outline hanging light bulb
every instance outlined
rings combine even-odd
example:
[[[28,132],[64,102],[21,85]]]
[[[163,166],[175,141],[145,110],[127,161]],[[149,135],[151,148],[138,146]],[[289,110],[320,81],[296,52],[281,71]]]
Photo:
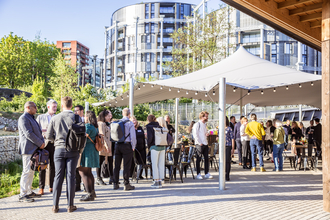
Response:
[[[215,95],[215,90],[213,90],[213,95]]]
[[[160,89],[162,90],[163,88],[161,85]]]
[[[289,90],[289,88],[290,87],[286,86],[286,90]]]
[[[273,92],[276,92],[276,88],[274,88]]]
[[[152,83],[151,87],[153,88],[154,86]]]
[[[129,94],[127,94],[127,97],[129,97]]]
[[[199,93],[196,91],[195,94],[196,95]]]
[[[121,99],[122,100],[124,100],[122,96]]]
[[[115,103],[117,103],[117,100],[115,100]]]
[[[303,85],[299,84],[299,88],[302,88],[302,86]]]
[[[171,88],[169,88],[169,91],[171,91]]]
[[[261,95],[265,94],[264,93],[262,89],[261,91]]]
[[[111,103],[108,105],[111,106]]]
[[[314,86],[314,84],[315,83],[311,82],[311,86]]]
[[[139,85],[138,88],[139,91],[141,89]]]
[[[236,87],[234,87],[233,92],[236,92]]]
[[[186,93],[188,96],[189,93],[187,89]]]
[[[205,97],[207,97],[207,93],[205,93]]]
[[[179,88],[177,92],[180,93],[180,89]]]
[[[145,87],[145,84],[143,84],[143,87]]]
[[[251,92],[249,89],[247,95],[250,95],[250,91]]]

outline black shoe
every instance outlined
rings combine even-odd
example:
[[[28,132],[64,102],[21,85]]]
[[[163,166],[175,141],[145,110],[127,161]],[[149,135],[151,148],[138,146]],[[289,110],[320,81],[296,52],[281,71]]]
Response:
[[[27,195],[28,197],[33,198],[39,198],[42,196],[39,194],[37,194],[33,192],[31,194]]]
[[[245,165],[243,165],[243,169],[247,169],[249,168]]]
[[[135,186],[133,186],[129,184],[128,184],[124,186],[124,190],[127,191],[136,189],[135,188]]]
[[[119,184],[115,184],[115,182],[113,188],[115,190],[119,189]]]
[[[19,197],[19,202],[26,202],[27,203],[34,202],[34,199],[29,197],[30,196],[25,195],[27,196]]]
[[[89,193],[88,194],[81,198],[80,201],[93,201],[96,199],[91,195],[93,194]]]
[[[229,176],[227,179],[226,177],[226,181],[230,181],[230,180]]]
[[[98,185],[106,185],[106,183],[104,183],[103,179],[99,178],[97,178],[96,183]]]
[[[114,180],[110,178],[109,181],[109,185],[112,185],[114,182]]]
[[[145,178],[143,176],[139,176],[139,179],[142,180]]]
[[[96,198],[96,194],[94,189],[91,193],[91,197],[92,195],[95,199]]]

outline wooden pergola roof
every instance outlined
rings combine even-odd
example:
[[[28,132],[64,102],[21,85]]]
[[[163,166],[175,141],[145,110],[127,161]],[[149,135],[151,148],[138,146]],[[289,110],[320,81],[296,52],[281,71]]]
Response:
[[[321,51],[321,34],[322,12],[322,0],[222,0],[226,3],[251,16],[262,22],[303,43],[317,50]]]

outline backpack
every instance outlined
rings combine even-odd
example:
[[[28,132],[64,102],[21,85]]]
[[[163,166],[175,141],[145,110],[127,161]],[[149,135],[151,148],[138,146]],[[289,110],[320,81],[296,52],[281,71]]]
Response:
[[[69,129],[66,139],[66,150],[69,152],[80,151],[78,152],[82,153],[86,143],[86,128],[84,123],[83,122],[79,122],[79,115],[75,115],[75,120],[71,127]]]
[[[125,121],[119,120],[121,121],[116,121],[111,123],[110,128],[111,126],[111,141],[119,143],[123,143],[130,134],[129,133],[126,137],[125,134],[125,123],[129,122],[129,120]]]
[[[174,142],[174,140],[171,134],[169,133],[167,133],[167,141],[169,146],[172,146]]]
[[[98,151],[102,151],[104,148],[104,138],[102,134],[97,134],[99,135],[96,135],[95,139],[95,143],[89,136],[88,134],[87,136],[90,140],[95,146],[95,149]]]
[[[155,145],[158,146],[166,146],[170,145],[168,143],[168,129],[164,128],[155,128],[154,126],[153,130],[154,128],[155,138]]]
[[[44,170],[46,169],[49,162],[49,153],[47,150],[43,149],[37,148],[33,153],[30,159],[30,164],[31,170],[35,171],[39,171]]]

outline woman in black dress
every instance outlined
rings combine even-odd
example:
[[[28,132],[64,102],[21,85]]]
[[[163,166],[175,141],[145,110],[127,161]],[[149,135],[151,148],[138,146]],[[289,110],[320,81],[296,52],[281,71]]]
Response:
[[[140,166],[138,170],[141,170],[140,174],[138,178],[140,179],[144,179],[142,176],[142,165],[146,163],[146,147],[144,131],[142,127],[140,126],[138,122],[134,116],[133,117],[132,115],[131,120],[134,124],[136,132],[136,136],[137,142],[135,150],[135,157],[137,161],[137,164]],[[133,158],[132,162],[132,166],[131,173],[133,173],[134,169],[135,162]]]

